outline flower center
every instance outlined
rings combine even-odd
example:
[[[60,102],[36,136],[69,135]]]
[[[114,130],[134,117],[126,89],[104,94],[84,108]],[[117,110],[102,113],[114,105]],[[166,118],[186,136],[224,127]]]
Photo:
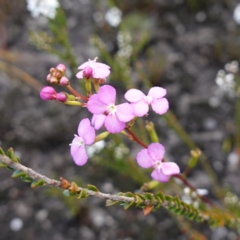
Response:
[[[147,103],[150,104],[152,103],[153,98],[150,96],[145,96],[144,98]]]
[[[74,141],[74,143],[69,144],[70,146],[73,145],[77,148],[78,147],[84,146],[85,144],[83,139],[77,135],[76,134],[74,135],[77,139],[78,140]]]
[[[160,170],[162,166],[162,162],[160,161],[156,161],[154,164],[154,168]]]
[[[115,115],[116,111],[117,113],[117,107],[113,104],[111,104],[107,106],[107,110],[108,114]]]

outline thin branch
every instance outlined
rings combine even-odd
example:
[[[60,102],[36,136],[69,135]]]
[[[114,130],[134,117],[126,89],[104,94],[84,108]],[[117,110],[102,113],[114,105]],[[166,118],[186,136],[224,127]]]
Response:
[[[68,190],[71,192],[71,188],[74,188],[74,193],[81,193],[81,191],[85,191],[86,194],[96,197],[113,201],[117,202],[134,203],[132,202],[138,203],[137,198],[124,196],[114,195],[103,193],[99,191],[93,191],[86,188],[83,188],[78,186],[74,183],[70,183],[66,180],[64,178],[60,177],[60,181],[53,179],[47,177],[37,172],[32,169],[25,166],[19,163],[12,161],[9,157],[2,155],[0,155],[0,163],[4,164],[12,168],[13,169],[18,170],[24,172],[31,178],[35,181],[43,180],[45,184],[50,186],[57,187],[61,189]],[[210,214],[206,212],[202,212],[197,210],[198,212],[198,216],[201,216],[204,221],[208,221],[212,218]],[[144,200],[144,201],[140,202],[146,206],[148,206],[148,205],[153,207],[159,204],[159,201]],[[169,202],[166,200],[161,203],[161,206],[166,208],[170,208],[174,207],[176,203],[172,202],[169,206]],[[235,219],[231,219],[231,221],[235,222],[240,221]]]
[[[36,172],[30,168],[27,167],[19,163],[15,162],[14,162],[9,158],[6,156],[0,155],[0,162],[5,164],[10,167],[16,170],[22,171],[24,172],[30,177],[34,180],[44,180],[45,184],[52,186],[58,187],[61,188],[61,182],[53,179],[51,179],[47,177]]]
[[[51,179],[41,174],[40,174],[32,169],[25,166],[19,163],[14,162],[9,158],[6,156],[0,155],[0,162],[3,163],[16,170],[19,170],[25,172],[30,177],[34,180],[42,180],[44,181],[46,185],[52,186],[64,189],[69,189],[70,187],[71,186],[67,186],[67,188],[63,186],[62,181]],[[85,188],[78,187],[78,191],[80,192],[84,189],[88,195],[93,196],[104,199],[108,199],[114,201],[127,202],[131,202],[135,201],[135,197],[128,197],[115,195],[107,194],[105,193],[92,191]],[[59,178],[63,180],[65,179],[61,178]]]

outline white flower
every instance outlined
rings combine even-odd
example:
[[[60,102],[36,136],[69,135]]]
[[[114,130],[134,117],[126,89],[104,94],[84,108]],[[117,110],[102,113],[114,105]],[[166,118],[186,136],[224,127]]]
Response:
[[[58,1],[59,0],[26,0],[27,2],[27,8],[31,13],[31,15],[35,18],[39,17],[40,13],[41,14],[49,18],[54,19],[56,14],[56,10],[60,5]]]
[[[96,153],[100,152],[105,146],[106,145],[104,140],[100,140],[102,141],[99,141],[90,146],[89,146],[86,148],[88,156],[91,157]]]
[[[239,24],[240,24],[240,4],[238,4],[235,8],[234,10],[233,17],[236,23]]]
[[[105,18],[109,25],[111,25],[113,27],[117,27],[120,23],[122,19],[122,13],[120,9],[116,7],[111,7],[113,8],[110,8],[107,12],[105,16]]]

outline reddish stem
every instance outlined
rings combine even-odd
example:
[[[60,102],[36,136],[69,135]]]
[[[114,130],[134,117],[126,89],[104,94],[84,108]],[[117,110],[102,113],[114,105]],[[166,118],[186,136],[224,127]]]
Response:
[[[125,128],[127,132],[131,135],[132,139],[140,145],[144,147],[144,148],[148,148],[148,146],[144,143],[135,135],[131,129],[127,128]]]
[[[74,95],[77,97],[78,97],[83,100],[86,101],[88,101],[88,98],[82,95],[72,88],[71,85],[68,85],[66,86],[69,91]]]
[[[188,187],[197,194],[197,195],[203,202],[207,203],[212,206],[214,206],[214,204],[211,200],[204,196],[199,195],[196,188],[191,185],[184,177],[185,176],[183,176],[179,174],[175,174],[177,175],[173,175],[172,177],[180,179],[184,184],[185,185]]]

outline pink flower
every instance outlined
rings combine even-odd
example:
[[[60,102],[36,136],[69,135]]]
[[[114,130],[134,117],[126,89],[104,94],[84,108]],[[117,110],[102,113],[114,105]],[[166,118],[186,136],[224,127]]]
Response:
[[[94,143],[95,137],[95,132],[94,128],[90,125],[90,122],[88,118],[84,119],[79,123],[78,130],[78,135],[73,135],[75,136],[71,144],[70,143],[71,148],[70,151],[73,158],[73,159],[77,165],[81,166],[85,164],[87,162],[88,158],[85,147],[85,145],[90,145]]]
[[[42,100],[55,100],[56,98],[56,94],[57,94],[54,88],[53,88],[49,86],[45,86],[45,88],[44,86],[40,93],[40,96]]]
[[[70,84],[70,80],[65,76],[63,76],[60,80],[60,85],[65,86],[66,86]]]
[[[172,174],[173,175],[180,173],[180,170],[177,164],[173,162],[162,162],[162,161],[165,151],[164,147],[161,144],[157,143],[153,143],[149,145],[147,149],[144,149],[139,152],[137,156],[137,162],[142,168],[146,168],[153,167],[154,169],[151,175],[152,178],[158,181],[163,182],[167,182]]]
[[[92,122],[96,129],[98,129],[104,124],[107,130],[112,133],[119,133],[124,129],[126,125],[125,123],[133,119],[134,118],[132,106],[128,103],[124,103],[119,105],[115,105],[116,95],[116,91],[113,87],[108,85],[104,85],[99,89],[98,93],[91,96],[87,104],[87,107],[90,112],[94,114]]]
[[[125,97],[131,104],[133,106],[135,115],[139,117],[141,117],[147,114],[149,110],[149,105],[151,105],[154,111],[159,114],[163,114],[167,112],[167,111],[169,107],[168,99],[162,97],[166,95],[166,89],[159,87],[152,87],[149,91],[147,96],[142,92],[139,90],[135,89],[131,89],[126,92]]]
[[[110,71],[110,66],[109,66],[105,64],[96,62],[97,58],[93,59],[95,60],[89,60],[78,67],[81,71],[77,73],[76,77],[81,79],[85,77],[88,78],[93,77],[91,78],[100,79],[105,79],[108,75],[109,77]]]

